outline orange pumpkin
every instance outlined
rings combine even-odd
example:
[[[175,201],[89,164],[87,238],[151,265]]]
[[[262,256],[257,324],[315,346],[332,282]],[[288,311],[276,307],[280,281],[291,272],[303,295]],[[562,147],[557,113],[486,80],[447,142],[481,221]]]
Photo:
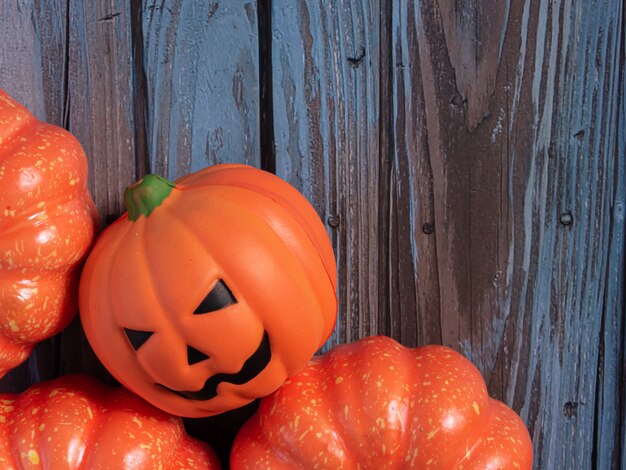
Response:
[[[29,111],[0,90],[0,377],[26,359],[36,343],[61,331],[75,315],[77,308],[79,269],[97,231],[97,211],[87,189],[87,162],[80,144],[69,132],[36,119]]]
[[[342,345],[311,361],[310,365],[295,377],[289,380],[274,394],[262,400],[258,411],[242,428],[236,438],[231,453],[232,470],[267,468],[276,470],[289,469],[337,468],[371,470],[407,468],[424,469],[476,469],[529,470],[533,467],[532,444],[524,423],[510,408],[488,396],[485,384],[478,370],[460,354],[444,346],[431,346],[409,349],[386,337],[372,337],[347,345]]]
[[[0,464],[3,469],[31,469],[36,468],[78,470],[137,470],[144,469],[181,470],[220,469],[216,455],[207,445],[190,437],[185,433],[181,419],[165,414],[122,387],[110,388],[87,376],[73,375],[34,385],[21,395],[0,394]]]
[[[125,198],[128,212],[101,234],[85,265],[80,288],[80,314],[87,337],[99,359],[119,381],[155,405],[174,414],[191,417],[209,416],[245,405],[256,398],[269,394],[302,368],[333,331],[337,309],[335,260],[326,231],[315,211],[298,191],[273,174],[242,165],[218,165],[185,177],[174,183],[150,174],[128,189]]]

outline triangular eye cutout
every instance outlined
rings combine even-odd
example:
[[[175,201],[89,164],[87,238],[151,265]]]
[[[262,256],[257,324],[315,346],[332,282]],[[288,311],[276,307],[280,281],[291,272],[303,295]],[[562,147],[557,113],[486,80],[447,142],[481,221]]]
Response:
[[[151,337],[153,333],[149,332],[124,328],[125,333],[131,344],[136,351]]]
[[[188,364],[193,365],[209,358],[207,355],[196,349],[191,346],[187,345],[187,349]]]
[[[237,303],[237,302],[233,295],[226,285],[223,280],[219,280],[197,308],[195,309],[194,314],[204,314],[220,310],[229,305]]]

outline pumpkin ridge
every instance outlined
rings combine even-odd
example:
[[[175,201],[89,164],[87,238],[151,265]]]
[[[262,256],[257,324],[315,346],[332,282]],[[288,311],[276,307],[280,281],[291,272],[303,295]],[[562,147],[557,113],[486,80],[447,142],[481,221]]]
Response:
[[[369,341],[363,341],[362,357],[358,360],[354,360],[354,368],[347,373],[353,373],[355,377],[362,377],[363,373],[369,373],[369,357],[375,357],[390,353],[397,353],[404,354],[407,360],[394,363],[394,368],[402,368],[400,375],[405,378],[405,383],[411,383],[411,379],[415,378],[419,373],[419,369],[410,367],[410,361],[414,358],[407,351],[398,348],[385,336],[376,336],[377,342]],[[337,375],[335,366],[354,358],[354,353],[348,350],[345,345],[339,345],[320,358],[320,363],[324,364],[325,370],[321,378],[326,381],[329,390],[333,389],[333,385],[338,385],[336,381]],[[353,423],[347,422],[342,426],[342,420],[337,420],[337,428],[347,435],[339,434],[347,444],[345,448],[351,452],[347,455],[369,457],[361,453],[357,446],[353,445],[354,436],[349,434],[349,426]],[[369,386],[363,383],[363,388],[354,392],[361,406],[356,408],[364,408],[364,396],[360,393]],[[336,400],[332,405],[339,404],[354,403],[355,399],[343,393],[341,400]],[[396,388],[402,392],[400,398],[406,397],[408,404],[412,391],[410,387],[406,388],[400,386]],[[404,450],[409,437],[408,431],[400,433],[401,444],[398,448]],[[327,412],[333,412],[339,416],[345,411],[334,407],[328,408]],[[398,452],[390,459],[393,462],[404,456],[403,452]],[[407,409],[407,426],[410,426],[411,411]],[[354,379],[347,378],[348,382]],[[369,382],[369,378],[364,381]]]
[[[23,362],[32,352],[34,348],[34,343],[31,342],[15,341],[2,330],[0,333],[0,351],[2,351],[2,355],[0,357],[0,371],[7,371]]]
[[[150,293],[156,300],[158,304],[162,306],[166,304],[160,291],[154,288],[155,284],[154,271],[155,267],[154,262],[148,254],[147,240],[145,237],[139,236],[140,243],[136,245],[139,251],[136,261],[136,265],[141,267],[141,274],[147,277]],[[147,227],[148,219],[144,217],[132,222],[131,224],[127,224],[123,233],[118,235],[117,242],[114,246],[109,247],[112,257],[110,266],[114,266],[116,261],[128,254],[123,250],[119,250],[120,246],[127,244],[129,238],[134,233],[146,231]],[[114,277],[114,270],[108,267],[108,280],[107,285],[111,286],[115,286]],[[126,324],[126,318],[119,316],[118,309],[114,309],[114,316],[120,326]],[[112,296],[116,294],[111,292]]]
[[[164,206],[161,213],[166,214],[169,219],[176,220],[177,224],[176,230],[183,231],[190,235],[199,250],[206,252],[206,248],[201,242],[202,238],[200,234],[186,224],[186,223],[179,215],[176,210],[171,209],[167,206]],[[219,271],[224,272],[224,268],[214,256],[210,256],[212,260],[219,269]],[[147,244],[144,244],[145,251],[148,252]],[[153,264],[150,269],[151,273],[155,267]],[[147,241],[144,237],[144,242],[148,242]],[[152,286],[155,282],[151,282]],[[226,280],[230,282],[230,279]]]
[[[148,268],[143,270],[144,274],[148,280],[148,284],[152,294],[156,299],[160,306],[167,305],[166,300],[160,290],[153,287],[156,285],[154,273],[157,268],[155,265],[155,260],[149,256],[148,240],[145,236],[140,236],[141,243],[138,244],[141,248],[140,258],[141,258],[140,266],[145,266]],[[130,227],[135,226],[135,228],[139,228],[138,232],[145,232],[149,221],[146,216],[140,221],[139,219],[130,224]],[[167,206],[161,207],[161,213],[165,210]],[[155,220],[150,219],[150,223]],[[139,227],[136,224],[141,223]],[[168,317],[167,321],[171,321]]]
[[[20,123],[11,128],[9,134],[0,135],[0,163],[5,160],[2,156],[11,155],[17,146],[24,143],[18,137],[34,127],[41,127],[37,125],[37,118],[21,104],[14,102],[14,106],[9,105],[8,95],[0,88],[0,117],[9,113],[4,112],[9,108],[18,110],[10,118],[7,122],[0,120],[0,128],[8,123]],[[16,119],[19,112],[21,119]],[[2,106],[7,103],[7,106]]]
[[[487,406],[480,412],[480,419],[471,426],[466,427],[464,431],[465,434],[476,436],[476,441],[469,448],[474,449],[484,436],[483,432],[487,429],[493,410],[490,406],[491,399],[489,397],[482,375],[478,369],[461,354],[457,351],[447,346],[429,344],[421,347],[413,348],[406,348],[406,353],[412,354],[413,359],[420,355],[427,356],[435,356],[431,359],[430,368],[438,364],[447,369],[451,368],[454,360],[459,361],[466,368],[466,372],[471,374],[476,381],[478,385],[484,391]],[[467,448],[462,448],[458,446],[453,449],[448,450],[452,455],[458,452],[459,456],[451,459],[454,463],[453,470],[464,459],[467,454]],[[444,360],[439,357],[442,353],[451,355],[448,357],[443,356]],[[434,439],[438,439],[437,435]]]
[[[87,219],[79,217],[77,223],[70,227],[63,224],[64,211],[68,208],[65,208],[46,213],[47,219],[37,227],[38,230],[57,229],[46,242],[38,243],[38,246],[52,251],[47,255],[39,254],[40,260],[30,258],[26,255],[15,250],[14,264],[10,264],[0,261],[1,269],[18,270],[26,268],[35,270],[40,273],[59,273],[64,272],[68,273],[75,268],[74,264],[86,257],[93,243],[88,241],[92,237],[88,236],[97,232],[96,224],[92,221],[87,223]],[[33,231],[31,217],[27,219],[22,218],[7,228],[0,221],[0,247],[20,236],[27,240],[29,232]],[[63,239],[75,241],[80,239],[79,250],[65,250]],[[74,202],[79,209],[82,205],[82,201],[72,200],[67,203]]]
[[[309,242],[312,252],[317,254],[316,258],[323,271],[326,275],[330,284],[333,288],[335,304],[337,304],[336,284],[334,283],[332,277],[329,273],[318,246],[309,233],[309,226],[303,224],[299,218],[294,216],[293,208],[290,204],[288,208],[281,204],[282,199],[278,199],[272,196],[273,192],[251,185],[243,184],[207,183],[195,187],[205,186],[216,187],[232,188],[232,190],[241,190],[249,192],[251,196],[255,197],[262,198],[265,203],[270,203],[275,209],[277,208],[283,217],[288,217],[301,231]],[[309,282],[310,287],[318,294],[326,290],[323,286],[319,286],[312,276],[314,276],[310,269],[304,267],[306,263],[298,263],[302,271]],[[332,325],[328,329],[324,331],[323,338],[318,345],[318,348],[323,345],[334,329],[337,321],[336,305],[333,314]],[[301,261],[300,256],[288,245],[281,239],[281,243],[293,257],[296,261]],[[254,214],[258,221],[259,220],[273,232],[275,231],[271,224],[264,217]],[[239,201],[232,201],[235,205],[240,206]],[[320,298],[320,294],[315,297]]]
[[[300,259],[289,246],[282,239],[275,231],[271,224],[264,218],[258,215],[246,207],[242,207],[238,201],[234,200],[228,200],[232,205],[253,215],[255,219],[263,224],[274,236],[278,243],[280,243],[291,256],[294,262],[293,265],[297,267],[304,275],[308,281],[308,285],[312,293],[316,289],[316,285],[310,277],[308,270],[303,268],[299,262]],[[201,234],[197,233],[195,226],[189,226],[182,220],[177,212],[164,205],[164,212],[168,212],[168,217],[177,220],[182,229],[193,235],[195,240],[201,240]],[[243,188],[231,185],[219,185],[206,185],[211,187],[218,186],[228,187],[236,189],[243,189],[250,192],[252,196],[257,196],[258,192],[254,191],[253,189]],[[224,271],[224,267],[218,262],[217,258],[212,257],[214,261],[221,271]],[[192,187],[187,187],[187,189],[197,188],[197,185]],[[274,201],[272,203],[278,205],[282,210],[282,207]],[[289,216],[291,216],[287,211],[283,211]],[[318,298],[319,294],[312,297]],[[295,224],[301,228],[301,224]],[[336,311],[335,313],[335,323],[336,321]]]
[[[13,228],[22,224],[26,227],[33,224],[29,219],[40,214],[49,212],[37,208],[36,202],[33,201],[18,211],[16,210],[14,216],[10,218],[0,217],[0,238],[8,234],[10,234]],[[73,198],[68,200],[65,193],[59,194],[53,198],[46,198],[47,206],[54,207],[55,217],[57,210],[61,213],[60,217],[63,217],[62,211],[67,208],[68,205],[73,204],[80,208],[84,205],[84,199],[80,198]],[[56,207],[61,205],[62,209],[58,209]],[[12,221],[18,222],[14,224],[9,223]],[[25,216],[29,218],[24,220]],[[53,216],[48,217],[53,218]]]
[[[292,265],[301,272],[304,272],[307,279],[307,288],[312,298],[318,298],[311,283],[306,272],[302,267],[297,257],[281,238],[277,235],[272,227],[266,220],[250,211],[258,221],[260,221],[266,228],[285,249],[292,257]],[[165,205],[161,213],[168,213],[168,217],[177,221],[181,229],[192,235],[193,239],[197,242],[199,247],[203,250],[206,248],[198,241],[201,239],[201,233],[198,233],[195,226],[189,226],[182,220],[177,212]],[[220,263],[218,258],[211,256],[212,260],[221,272],[225,272],[224,266]],[[239,207],[243,210],[248,211],[248,208],[241,208],[237,201],[229,201],[232,205]],[[272,358],[281,357],[278,351],[272,349]],[[267,331],[265,324],[262,328]],[[191,189],[192,187],[187,187],[187,189]],[[198,188],[195,185],[193,188]]]
[[[323,408],[329,418],[327,421],[332,424],[336,431],[336,435],[340,441],[342,448],[347,456],[355,456],[359,455],[358,446],[354,446],[351,441],[348,428],[343,423],[341,419],[333,419],[333,413],[336,413],[338,416],[344,411],[336,408],[337,404],[346,403],[341,400],[337,400],[337,393],[332,395],[333,400],[329,401],[330,405]],[[317,371],[318,376],[322,379],[316,379],[321,382],[325,381],[328,390],[335,390],[335,385],[338,385],[334,376],[329,372],[333,367],[333,362],[327,357],[319,356],[315,358],[321,370]],[[317,399],[325,398],[325,394],[319,394]]]
[[[1,436],[7,440],[12,439],[15,432],[14,412],[13,411],[20,403],[19,399],[21,395],[16,393],[0,393],[0,402],[4,408],[3,413],[4,420],[0,423],[0,429],[5,428],[7,429],[6,436]],[[12,459],[12,463],[19,463],[20,459],[20,449],[19,445],[6,446],[9,447],[9,455]],[[0,436],[5,433],[0,432]]]
[[[177,183],[200,186],[211,185],[222,185],[235,187],[248,188],[255,192],[264,194],[286,209],[298,222],[310,238],[323,262],[332,284],[336,287],[336,266],[334,252],[323,223],[316,210],[303,194],[278,175],[244,164],[222,164],[203,169],[194,174],[185,176],[177,180]],[[308,214],[302,214],[298,207],[293,204],[292,197],[300,201]],[[250,183],[252,175],[258,175],[267,181]],[[240,173],[247,178],[242,178],[238,175],[230,177],[229,173]],[[279,190],[271,190],[272,186],[278,186]],[[317,222],[310,223],[309,218],[314,218]],[[220,178],[226,178],[225,182]],[[292,194],[281,194],[283,192]],[[310,236],[317,233],[315,237]],[[318,225],[317,230],[314,225]],[[271,184],[267,185],[268,180]]]
[[[400,355],[404,359],[394,364],[395,367],[402,367],[402,372],[398,374],[405,377],[405,383],[422,383],[423,379],[423,371],[418,367],[413,367],[416,355],[412,348],[408,348],[398,347],[398,344],[391,341],[387,341],[388,337],[384,336],[379,336],[376,338],[383,338],[386,345],[387,345]],[[411,427],[411,418],[415,416],[415,412],[412,413],[410,406],[411,398],[415,398],[415,393],[413,387],[408,387],[402,390],[406,392],[406,396],[408,407],[406,413],[406,423],[407,427]],[[410,439],[411,437],[409,432],[403,432],[399,434],[404,453],[401,455],[408,456],[407,451],[410,447]]]
[[[137,230],[138,224],[128,224],[125,228],[122,224],[120,227],[124,231],[115,238],[114,244],[105,246],[105,253],[107,253],[111,260],[110,264],[106,265],[106,285],[108,286],[109,294],[107,300],[115,318],[120,325],[124,324],[124,318],[119,318],[117,310],[112,300],[117,294],[111,291],[111,286],[115,286],[114,277],[114,272],[111,266],[114,266],[118,258],[126,254],[118,248],[126,243],[130,231]],[[99,270],[103,270],[103,265],[98,265]],[[100,360],[103,360],[102,356],[98,356]],[[118,378],[117,374],[112,374]],[[150,275],[149,268],[148,271],[148,275]]]
[[[176,445],[164,460],[167,462],[163,468],[163,470],[186,470],[190,467],[181,467],[180,463],[184,458],[188,454],[192,451],[197,451],[196,446],[183,431],[177,440]]]
[[[464,453],[457,459],[455,464],[451,468],[451,470],[455,470],[462,464],[465,459],[471,462],[471,460],[476,450],[483,444],[483,440],[485,436],[484,432],[488,429],[495,417],[495,411],[493,406],[491,406],[491,401],[494,399],[489,399],[490,405],[486,411],[487,415],[478,428],[473,430],[476,433],[477,437],[474,443],[466,449]]]
[[[10,160],[11,156],[25,144],[20,138],[21,135],[27,136],[34,128],[39,129],[41,126],[37,123],[35,118],[30,117],[20,126],[15,128],[6,140],[0,140],[0,163]]]
[[[240,183],[236,184],[223,182],[211,183],[207,182],[205,186],[221,186],[237,188],[251,191],[268,199],[285,210],[289,215],[303,230],[318,255],[331,284],[336,287],[335,278],[329,270],[324,260],[322,247],[318,241],[311,236],[312,228],[309,224],[303,221],[304,217],[297,217],[298,212],[294,206],[286,199],[280,197],[275,193],[264,188],[255,186],[250,184]]]
[[[85,449],[93,449],[98,441],[98,437],[102,429],[107,424],[103,418],[105,415],[107,405],[111,404],[112,389],[107,389],[101,404],[97,399],[92,388],[98,386],[90,376],[87,380],[89,381],[84,390],[81,390],[83,399],[90,404],[89,406],[92,411],[91,421],[93,425],[91,432],[87,433],[83,430],[81,435]],[[86,451],[81,455],[81,460],[78,468],[81,470],[87,470],[86,463],[87,465],[90,452]],[[73,375],[72,378],[78,377]]]
[[[15,172],[22,168],[13,165],[25,164],[27,168],[32,166],[28,159],[30,155],[38,155],[44,163],[54,162],[47,168],[51,171],[46,174],[46,179],[38,184],[47,191],[52,189],[56,192],[44,195],[46,200],[50,200],[53,193],[55,198],[65,196],[73,193],[78,195],[78,199],[92,200],[88,190],[88,162],[83,148],[75,136],[65,129],[52,124],[40,121],[30,114],[29,121],[9,142],[9,147],[3,147],[0,143],[0,159],[3,153],[9,155],[0,161],[6,165]],[[79,177],[70,185],[60,183],[59,178],[65,178],[69,174]],[[49,149],[53,149],[53,155],[44,155]],[[24,196],[28,196],[29,192],[23,192]],[[16,176],[9,174],[8,179]],[[41,196],[33,202],[39,202]],[[18,138],[23,134],[24,138]],[[59,165],[58,169],[53,167]]]
[[[292,464],[303,463],[297,458],[302,452],[297,446],[289,445],[290,443],[277,442],[273,449],[287,462]],[[315,366],[308,369],[305,376],[314,386],[316,392],[322,389],[320,378],[320,368]],[[302,413],[302,402],[297,401],[287,405],[294,405],[299,408],[301,414],[296,416],[302,416],[301,423],[305,433],[309,433],[309,427],[305,427],[307,423],[317,420],[318,416],[313,413]],[[261,425],[258,434],[263,435],[264,437],[272,435],[274,423],[262,419],[257,422]],[[303,376],[297,375],[291,380],[295,382],[299,381]],[[316,399],[320,398],[321,393],[313,393]],[[319,411],[319,406],[315,406],[315,411]],[[305,397],[299,397],[303,400]],[[287,406],[286,411],[290,408]],[[282,406],[278,403],[278,407]]]

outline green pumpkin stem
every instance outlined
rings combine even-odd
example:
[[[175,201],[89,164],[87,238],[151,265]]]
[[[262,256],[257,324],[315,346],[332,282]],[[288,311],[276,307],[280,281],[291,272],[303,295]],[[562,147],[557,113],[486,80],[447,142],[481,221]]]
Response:
[[[149,216],[155,208],[159,206],[168,197],[175,185],[163,177],[152,174],[147,174],[140,180],[127,188],[124,194],[124,203],[128,212],[128,219],[132,221],[136,220],[142,215]]]

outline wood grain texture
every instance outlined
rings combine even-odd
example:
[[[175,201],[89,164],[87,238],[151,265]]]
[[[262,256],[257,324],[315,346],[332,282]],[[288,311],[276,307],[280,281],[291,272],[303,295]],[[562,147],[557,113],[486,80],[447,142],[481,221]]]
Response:
[[[122,195],[125,188],[137,179],[135,149],[132,27],[129,2],[109,0],[91,2],[69,1],[68,60],[68,95],[69,109],[68,128],[82,143],[88,156],[91,171],[90,186],[94,199],[104,221],[106,216],[123,213]]]
[[[511,260],[514,269],[509,279],[511,314],[520,319],[505,326],[502,348],[496,364],[507,399],[520,409],[535,438],[538,468],[569,467],[586,462],[598,468],[610,468],[618,463],[612,458],[620,438],[603,435],[604,445],[596,448],[594,430],[600,419],[609,417],[622,399],[618,396],[598,409],[598,391],[602,389],[598,367],[602,345],[601,331],[604,318],[622,314],[624,305],[605,303],[610,260],[621,253],[609,250],[610,229],[617,186],[625,175],[617,172],[616,129],[619,92],[619,55],[623,14],[623,2],[601,2],[590,7],[584,2],[524,4],[520,12],[510,11],[523,20],[510,32],[521,39],[512,41],[510,48],[519,51],[509,102],[509,186],[512,192]],[[603,351],[608,363],[618,361],[617,350]],[[524,135],[531,138],[527,149],[519,142]]]
[[[42,45],[33,17],[37,16],[35,12],[35,5],[33,1],[21,1],[15,0],[4,6],[3,13],[0,17],[0,39],[3,44],[12,44],[12,47],[0,47],[0,86],[4,89],[13,97],[25,105],[39,119],[46,119],[45,100],[43,85],[42,58],[40,52]]]
[[[493,394],[519,410],[534,437],[537,468],[569,468],[582,462],[601,469],[617,466],[619,434],[598,434],[598,423],[616,432],[615,410],[621,401],[619,388],[598,375],[598,360],[604,360],[612,380],[618,380],[620,328],[601,359],[603,321],[623,315],[622,302],[604,302],[606,292],[619,297],[621,288],[607,286],[611,260],[623,264],[623,250],[608,248],[616,185],[625,175],[616,168],[616,135],[621,17],[621,2],[606,3],[589,11],[583,2],[521,2],[487,5],[490,15],[483,14],[484,4],[455,11],[445,2],[400,2],[391,31],[399,31],[393,51],[396,68],[395,114],[403,125],[394,136],[398,165],[397,174],[418,196],[409,215],[415,263],[423,256],[436,260],[436,282],[429,294],[439,299],[439,313],[422,309],[418,316],[434,313],[441,326],[441,341],[462,351],[481,369]],[[422,244],[418,227],[428,209],[434,214],[434,244]],[[493,84],[493,92],[484,100],[473,99],[467,85],[474,79]],[[432,181],[432,209],[416,192]],[[437,339],[436,321],[425,321],[427,337]],[[470,41],[474,55],[457,55]],[[606,402],[596,403],[597,393],[604,394]],[[473,64],[469,67],[458,66],[464,59]],[[425,277],[416,269],[417,282]]]
[[[626,407],[623,402],[626,398],[626,349],[625,294],[626,226],[624,220],[626,201],[626,66],[625,58],[626,50],[626,29],[624,25],[624,10],[622,10],[621,53],[610,59],[619,67],[615,72],[618,76],[616,86],[619,100],[611,105],[616,106],[617,122],[615,150],[615,160],[612,169],[613,183],[608,224],[609,237],[607,249],[609,253],[608,266],[606,273],[603,315],[599,348],[597,402],[596,407],[595,445],[598,457],[598,468],[618,467],[626,470]],[[606,436],[616,436],[609,440]]]
[[[616,151],[623,15],[621,2],[485,2],[462,5],[446,1],[374,3],[309,1],[296,3],[274,2],[273,82],[277,172],[303,190],[329,224],[338,256],[340,309],[338,328],[326,347],[374,333],[390,334],[405,344],[442,343],[460,350],[481,369],[493,393],[519,411],[534,435],[537,468],[567,468],[581,462],[601,468],[616,467],[619,457],[619,404],[623,394],[619,386],[623,356],[623,232],[618,195],[625,176]],[[374,40],[355,70],[346,64],[348,46],[357,43],[364,31]]]
[[[67,2],[66,33],[64,46],[67,75],[63,77],[65,85],[65,125],[78,139],[84,147],[89,163],[89,187],[100,214],[103,227],[123,212],[122,196],[126,187],[134,182],[142,169],[141,156],[137,155],[135,141],[135,118],[132,31],[132,16],[129,2],[115,0],[82,2],[70,0]],[[110,383],[112,379],[94,355],[86,339],[78,316],[60,336],[60,358],[56,374],[85,371]]]
[[[378,236],[375,221],[378,217],[379,93],[379,1],[298,2],[274,1],[272,7],[273,108],[277,174],[299,188],[313,204],[326,224],[333,241],[339,268],[340,314],[335,332],[326,347],[342,342],[347,342],[377,332]]]
[[[147,99],[148,152],[151,171],[171,178],[175,178],[219,162],[238,162],[260,166],[258,41],[256,3],[248,0],[185,2],[181,0],[143,1],[142,13]]]

